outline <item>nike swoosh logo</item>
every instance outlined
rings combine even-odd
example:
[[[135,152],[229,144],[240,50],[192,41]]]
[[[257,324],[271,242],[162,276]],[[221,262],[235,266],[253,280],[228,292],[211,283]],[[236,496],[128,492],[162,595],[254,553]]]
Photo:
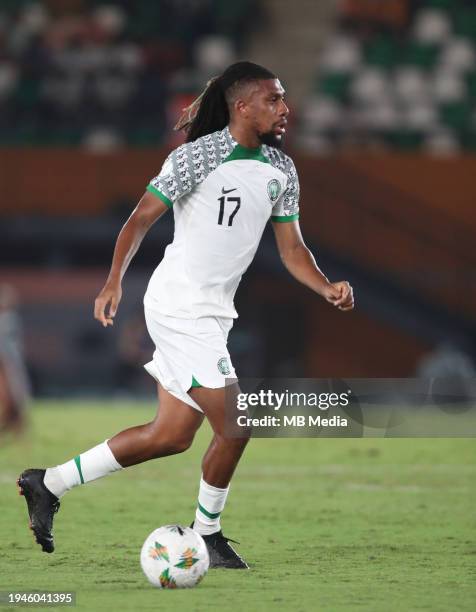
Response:
[[[224,189],[226,188],[222,187],[222,194],[227,194],[236,190],[238,189],[236,188],[234,188],[226,190]]]

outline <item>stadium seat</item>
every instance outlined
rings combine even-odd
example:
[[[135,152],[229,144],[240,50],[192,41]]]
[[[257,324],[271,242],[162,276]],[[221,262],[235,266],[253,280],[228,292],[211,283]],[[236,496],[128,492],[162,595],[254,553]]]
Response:
[[[387,99],[390,85],[389,79],[385,71],[371,67],[367,67],[357,74],[354,79],[351,86],[351,94],[358,103],[378,103],[379,101]]]
[[[445,11],[434,9],[423,9],[417,13],[413,27],[413,36],[415,40],[421,44],[437,45],[442,44],[447,41],[451,34],[452,28],[451,20]]]
[[[439,129],[427,134],[424,139],[422,145],[423,150],[433,155],[453,155],[459,152],[461,148],[458,139],[451,130]]]
[[[442,71],[444,70],[436,72],[432,81],[432,96],[436,103],[451,103],[463,101],[466,96],[466,84],[463,78],[453,71]]]
[[[386,101],[376,105],[368,107],[362,118],[365,118],[366,127],[376,131],[386,132],[399,129],[401,126],[401,114],[397,107],[390,102]]]
[[[303,110],[303,121],[307,129],[314,131],[322,131],[335,128],[340,125],[343,113],[342,107],[335,99],[322,96],[309,99]]]
[[[471,109],[476,101],[476,3],[469,0],[421,0],[413,3],[408,26],[398,30],[377,26],[370,18],[365,28],[365,17],[348,14],[340,24],[320,63],[318,80],[314,88],[314,94],[334,97],[340,103],[343,116],[351,119],[346,125],[357,126],[361,144],[367,137],[372,144],[383,135],[388,146],[403,150],[421,146],[430,151],[451,150],[466,146],[474,150],[474,138],[466,135],[471,126]],[[335,132],[335,145],[347,138],[345,128]]]
[[[437,127],[439,117],[438,112],[435,106],[431,104],[420,103],[422,104],[410,105],[402,114],[402,123],[407,129],[427,132]]]
[[[297,139],[297,145],[301,148],[309,152],[316,154],[320,154],[324,155],[330,153],[332,150],[333,146],[330,138],[323,134],[313,132],[305,131],[300,133]]]
[[[50,18],[44,6],[40,3],[29,3],[31,4],[26,4],[19,14],[19,24],[24,35],[31,35],[35,36],[40,35],[45,31],[50,22]]]
[[[82,142],[83,148],[92,152],[99,153],[105,153],[116,149],[125,143],[118,132],[110,128],[96,128],[86,134]]]
[[[328,72],[342,72],[349,73],[354,71],[361,65],[361,46],[355,39],[349,36],[341,35],[331,39],[325,48],[320,58],[319,64],[323,71]]]
[[[119,6],[115,6],[112,4],[100,4],[92,13],[93,23],[103,31],[108,33],[109,35],[116,36],[120,34],[124,29],[127,22],[127,16],[124,10]]]
[[[195,59],[197,67],[201,74],[208,78],[221,72],[228,65],[236,61],[235,54],[230,40],[222,36],[208,36],[200,39],[195,46]]]
[[[442,50],[439,60],[439,68],[448,71],[462,72],[471,70],[475,66],[476,58],[475,49],[473,45],[468,39],[460,38],[452,38],[445,46]]]
[[[412,67],[402,67],[395,72],[393,82],[396,98],[401,102],[406,104],[423,103],[427,101],[430,96],[430,92],[428,78],[425,72],[418,68]]]

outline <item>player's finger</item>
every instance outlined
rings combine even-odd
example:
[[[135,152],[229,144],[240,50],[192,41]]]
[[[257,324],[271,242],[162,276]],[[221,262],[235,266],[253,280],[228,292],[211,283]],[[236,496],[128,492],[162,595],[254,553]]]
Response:
[[[101,300],[98,298],[97,297],[94,303],[94,318],[98,320],[100,320],[101,306]]]
[[[345,297],[344,297],[340,299],[338,304],[335,304],[339,306],[339,307],[346,306],[353,302],[354,299],[352,290],[349,286],[349,289],[346,293]]]
[[[336,303],[336,300],[340,299],[341,293],[341,292],[335,285],[331,285],[331,286],[328,293],[326,297],[327,301],[334,304]]]
[[[343,295],[344,301],[349,301],[347,300],[353,299],[353,290],[352,286],[348,283],[346,283],[344,287]]]
[[[103,298],[99,298],[101,299],[96,299],[95,304],[95,310],[94,314],[96,319],[105,327],[107,326],[107,322],[104,311],[107,304],[108,300],[107,300]]]
[[[114,295],[111,299],[111,302],[109,310],[109,317],[114,317],[117,311],[118,303],[117,297],[115,296]]]
[[[348,296],[347,294],[342,296],[337,300],[336,299],[335,305],[338,306],[342,305],[346,302],[348,301]]]
[[[336,305],[342,305],[346,303],[349,299],[349,297],[351,294],[351,289],[349,285],[345,285],[343,286],[342,287],[342,293],[340,298],[336,301]]]

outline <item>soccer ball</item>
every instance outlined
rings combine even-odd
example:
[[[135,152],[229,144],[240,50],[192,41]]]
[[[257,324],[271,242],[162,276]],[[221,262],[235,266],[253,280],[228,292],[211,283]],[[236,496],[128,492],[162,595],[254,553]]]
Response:
[[[189,527],[182,527],[178,525],[167,525],[154,530],[146,539],[142,547],[140,558],[142,570],[151,584],[159,588],[189,588],[199,584],[209,568],[209,554],[203,538]]]

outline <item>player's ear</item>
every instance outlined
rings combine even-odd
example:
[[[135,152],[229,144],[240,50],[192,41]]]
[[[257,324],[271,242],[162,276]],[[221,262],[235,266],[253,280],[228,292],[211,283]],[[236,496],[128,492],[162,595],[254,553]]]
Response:
[[[247,117],[248,115],[248,111],[246,102],[242,99],[237,99],[234,104],[234,109],[237,114],[243,117]]]

